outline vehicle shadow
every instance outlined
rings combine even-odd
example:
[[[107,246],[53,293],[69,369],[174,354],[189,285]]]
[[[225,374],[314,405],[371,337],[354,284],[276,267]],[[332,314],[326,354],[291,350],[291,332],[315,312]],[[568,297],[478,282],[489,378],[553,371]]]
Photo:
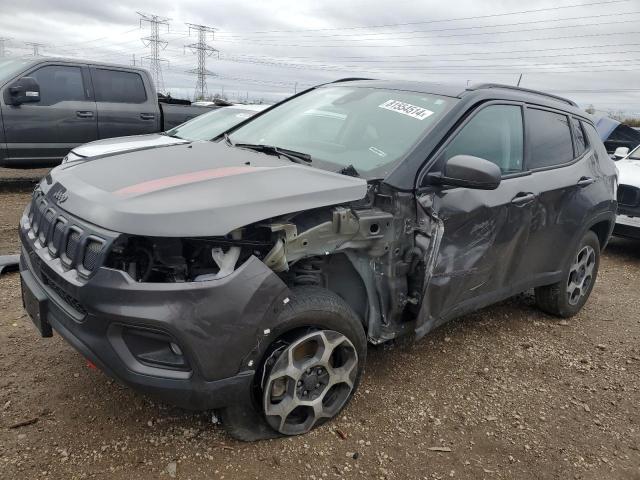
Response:
[[[603,254],[607,256],[612,256],[624,261],[640,261],[640,240],[635,240],[617,237],[613,237]]]

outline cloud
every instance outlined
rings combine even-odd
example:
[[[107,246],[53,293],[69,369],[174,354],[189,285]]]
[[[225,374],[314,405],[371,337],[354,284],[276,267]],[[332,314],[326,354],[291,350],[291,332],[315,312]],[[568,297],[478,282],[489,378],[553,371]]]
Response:
[[[163,72],[166,87],[175,94],[192,95],[196,76],[187,72],[195,67],[195,56],[185,46],[196,41],[184,23],[189,22],[214,26],[219,29],[212,43],[221,53],[208,59],[208,69],[219,76],[208,78],[209,91],[252,96],[275,100],[309,85],[348,76],[360,76],[465,83],[494,81],[514,84],[523,72],[522,86],[562,93],[584,105],[593,104],[602,109],[640,111],[640,93],[635,80],[640,62],[640,36],[635,28],[640,20],[638,1],[582,0],[586,5],[574,9],[550,0],[533,0],[525,4],[504,0],[442,2],[398,0],[391,3],[378,0],[326,1],[321,2],[278,0],[266,2],[257,0],[205,2],[201,0],[80,2],[69,0],[25,0],[13,12],[0,17],[0,32],[12,38],[9,47],[13,54],[25,54],[24,41],[44,42],[43,53],[87,58],[116,63],[138,62],[150,52],[139,38],[148,35],[148,26],[139,30],[137,10],[171,17],[169,31],[161,29],[161,37],[169,43],[161,55],[169,61]]]

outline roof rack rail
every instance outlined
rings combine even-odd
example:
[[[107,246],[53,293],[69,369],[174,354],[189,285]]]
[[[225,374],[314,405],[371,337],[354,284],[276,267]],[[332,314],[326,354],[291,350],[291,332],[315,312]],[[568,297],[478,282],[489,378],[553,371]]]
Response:
[[[548,97],[568,104],[577,108],[580,108],[575,102],[569,99],[559,96],[536,90],[524,88],[516,86],[494,83],[484,83],[480,84],[477,84],[467,88],[466,90],[472,91],[474,90],[485,89],[498,88],[514,90],[520,91],[524,92]]]

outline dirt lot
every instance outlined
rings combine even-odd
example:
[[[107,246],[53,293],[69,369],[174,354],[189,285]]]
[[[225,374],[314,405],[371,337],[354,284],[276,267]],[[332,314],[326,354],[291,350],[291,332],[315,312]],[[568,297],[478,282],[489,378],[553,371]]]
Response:
[[[640,244],[615,240],[606,253],[594,293],[580,316],[565,322],[539,313],[526,295],[457,320],[414,345],[371,349],[365,379],[353,402],[338,419],[306,436],[251,444],[235,443],[206,413],[194,414],[153,402],[114,383],[99,371],[87,368],[86,361],[59,337],[40,339],[21,309],[18,274],[0,276],[0,479],[100,479],[163,478],[194,479],[295,478],[467,478],[640,479],[640,248]],[[0,193],[0,253],[14,253],[18,245],[15,226],[29,195],[25,193]]]

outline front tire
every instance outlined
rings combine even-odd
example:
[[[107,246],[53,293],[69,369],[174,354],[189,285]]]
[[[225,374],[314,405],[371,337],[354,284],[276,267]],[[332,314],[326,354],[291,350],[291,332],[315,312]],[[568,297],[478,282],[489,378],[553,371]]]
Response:
[[[367,344],[366,337],[361,321],[346,302],[335,293],[320,287],[301,287],[293,290],[290,300],[279,315],[278,328],[282,334],[265,353],[260,366],[255,375],[255,397],[226,408],[221,413],[223,422],[229,434],[238,440],[253,441],[287,435],[303,434],[337,416],[352,397],[358,385],[366,362]]]
[[[588,299],[595,283],[600,263],[600,243],[596,234],[592,231],[588,231],[582,238],[574,254],[570,257],[569,264],[564,270],[563,278],[555,284],[536,288],[535,293],[536,303],[541,310],[553,315],[566,318],[576,315],[582,308]]]

